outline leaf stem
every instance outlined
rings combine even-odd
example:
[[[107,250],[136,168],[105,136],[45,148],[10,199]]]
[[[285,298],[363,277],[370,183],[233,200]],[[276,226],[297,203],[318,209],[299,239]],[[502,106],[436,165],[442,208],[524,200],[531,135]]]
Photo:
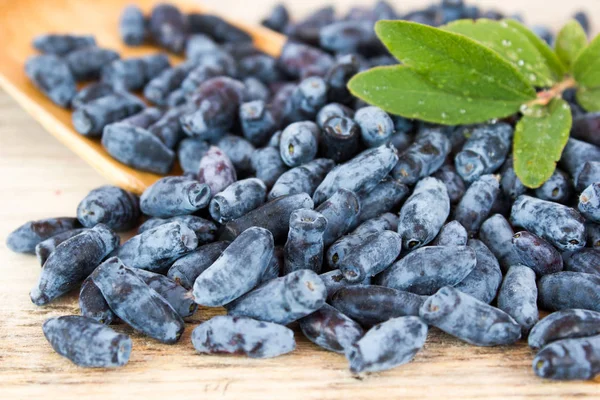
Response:
[[[537,98],[525,104],[529,107],[536,105],[547,105],[553,98],[560,97],[565,90],[572,88],[576,86],[576,80],[572,77],[568,77],[568,78],[558,83],[551,88],[537,93]]]

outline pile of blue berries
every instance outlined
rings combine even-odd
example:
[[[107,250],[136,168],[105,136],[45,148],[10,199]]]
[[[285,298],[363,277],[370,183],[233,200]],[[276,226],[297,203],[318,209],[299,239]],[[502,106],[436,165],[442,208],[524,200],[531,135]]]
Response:
[[[178,341],[185,327],[184,319],[195,313],[198,306],[225,307],[227,313],[200,324],[192,333],[192,344],[199,353],[231,353],[266,359],[295,349],[294,332],[285,326],[297,321],[303,334],[318,346],[347,356],[352,373],[380,371],[409,362],[426,342],[428,327],[434,327],[475,346],[509,345],[525,337],[538,353],[532,364],[535,374],[550,379],[590,379],[600,372],[600,114],[585,114],[569,91],[564,95],[574,113],[573,132],[554,175],[538,189],[529,190],[516,178],[509,155],[514,133],[514,118],[473,126],[438,126],[394,116],[353,98],[345,85],[355,73],[371,66],[397,63],[375,40],[372,27],[376,20],[402,18],[435,26],[460,18],[502,18],[500,13],[465,5],[459,0],[444,0],[442,4],[400,15],[383,0],[371,8],[355,8],[339,19],[331,8],[321,9],[300,22],[291,23],[285,6],[277,6],[263,24],[291,37],[277,59],[254,48],[248,35],[214,15],[185,14],[170,4],[157,5],[148,17],[133,5],[124,10],[119,29],[124,42],[133,46],[151,42],[171,52],[185,55],[187,61],[172,67],[165,53],[123,60],[113,51],[96,47],[94,37],[50,34],[34,39],[34,47],[43,53],[28,60],[25,70],[34,84],[58,105],[73,108],[73,127],[83,135],[99,138],[111,157],[140,170],[169,174],[177,156],[185,175],[163,177],[139,196],[109,185],[92,190],[79,204],[76,218],[53,218],[25,223],[8,237],[7,246],[16,252],[36,254],[43,267],[30,299],[40,307],[79,287],[81,316],[50,318],[42,327],[54,350],[82,367],[112,367],[127,364],[132,347],[131,339],[108,326],[118,320],[167,345]],[[137,228],[137,234],[122,244],[117,233]],[[100,80],[77,91],[75,81]],[[153,108],[131,94],[141,90]],[[575,17],[589,30],[585,13]],[[554,312],[541,321],[539,309]],[[552,34],[542,29],[545,39],[552,42]]]

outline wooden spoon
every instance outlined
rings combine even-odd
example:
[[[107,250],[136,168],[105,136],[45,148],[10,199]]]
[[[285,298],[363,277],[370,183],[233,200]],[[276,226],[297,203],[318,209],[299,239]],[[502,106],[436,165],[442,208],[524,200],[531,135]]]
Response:
[[[49,132],[114,184],[138,194],[158,179],[159,175],[135,170],[113,159],[104,149],[98,140],[85,137],[74,131],[71,120],[71,111],[63,109],[55,105],[33,86],[26,76],[24,70],[26,58],[37,53],[30,44],[35,35],[47,33],[68,33],[91,34],[95,36],[99,46],[113,49],[119,52],[123,58],[133,57],[158,52],[158,48],[149,46],[135,47],[127,47],[121,42],[118,32],[118,21],[123,8],[133,2],[129,0],[55,0],[49,1],[27,0],[0,0],[0,63],[0,85],[8,93]],[[277,56],[286,40],[284,36],[265,28],[234,21],[228,21],[251,34],[253,38],[255,46],[270,55]],[[171,2],[187,12],[211,12],[203,6],[191,0],[175,0]],[[134,1],[147,13],[157,1],[146,0]],[[181,169],[177,165],[171,174],[181,174]],[[172,62],[180,62],[181,58],[173,56]]]

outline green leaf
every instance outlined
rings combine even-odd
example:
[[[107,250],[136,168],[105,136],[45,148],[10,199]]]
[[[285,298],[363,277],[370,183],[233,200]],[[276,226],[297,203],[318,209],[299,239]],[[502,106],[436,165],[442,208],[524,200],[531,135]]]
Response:
[[[557,80],[562,80],[562,77],[567,73],[567,69],[562,63],[556,54],[546,42],[529,29],[517,21],[512,19],[504,20],[509,27],[516,29],[528,38],[529,40],[546,60],[546,64],[550,67],[554,74],[560,78]]]
[[[571,67],[580,53],[584,50],[587,45],[587,35],[577,20],[571,20],[563,27],[557,36],[555,46],[555,52],[566,67]]]
[[[552,175],[561,156],[562,151],[568,140],[572,121],[570,109],[567,102],[560,98],[556,98],[547,106],[535,106],[517,123],[513,146],[513,155],[515,172],[525,186],[532,188],[536,188],[542,185]]]
[[[492,50],[464,36],[417,23],[404,21],[378,21],[375,27],[377,35],[393,55],[429,81],[435,83],[439,89],[452,93],[459,93],[466,98],[526,102],[535,98],[535,90],[527,80],[509,63]]]
[[[475,40],[496,52],[515,67],[525,78],[529,79],[530,83],[538,87],[546,87],[551,86],[560,79],[561,75],[556,75],[545,58],[529,39],[526,35],[516,28],[509,26],[506,21],[496,21],[487,19],[469,20],[456,21],[441,28],[448,31],[461,34]]]
[[[518,111],[522,101],[511,101],[465,97],[460,90],[458,93],[449,92],[447,88],[441,89],[407,66],[389,66],[374,68],[356,75],[348,82],[348,87],[354,95],[393,114],[400,115],[407,118],[415,118],[430,122],[450,125],[479,123],[494,118],[506,117]]]
[[[573,66],[573,74],[577,82],[583,86],[590,87],[596,87],[600,86],[600,35],[597,35],[592,41],[587,48],[580,53]]]
[[[596,112],[600,111],[600,88],[596,88],[590,89],[582,87],[577,90],[576,97],[577,101],[586,111],[591,112]]]

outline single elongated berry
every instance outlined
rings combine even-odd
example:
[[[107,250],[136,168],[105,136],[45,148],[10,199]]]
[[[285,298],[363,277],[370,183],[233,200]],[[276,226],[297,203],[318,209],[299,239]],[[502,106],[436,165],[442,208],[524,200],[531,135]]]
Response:
[[[459,283],[453,287],[460,290],[464,293],[468,294],[485,303],[490,304],[495,297],[502,282],[502,273],[497,259],[484,243],[478,240],[472,239],[468,241],[468,246],[475,250],[477,261],[475,268]]]
[[[18,253],[25,253],[34,254],[36,245],[54,236],[80,227],[80,223],[76,218],[66,217],[61,217],[57,218],[51,218],[34,221],[30,221],[24,224],[9,234],[6,240],[6,244],[9,249]]]
[[[96,47],[90,47],[72,51],[65,56],[65,60],[76,81],[94,80],[99,78],[103,67],[115,60],[120,58],[119,54],[113,50]]]
[[[553,201],[564,204],[571,198],[573,192],[571,180],[568,174],[558,169],[556,169],[552,176],[541,186],[535,190],[535,196],[543,200]]]
[[[214,263],[218,259],[225,249],[229,246],[230,242],[223,241],[206,244],[187,254],[177,260],[169,269],[167,276],[188,290],[192,288],[197,277]]]
[[[182,52],[185,44],[187,29],[187,23],[185,15],[175,6],[170,4],[159,4],[152,9],[148,24],[150,32],[154,40],[159,46],[176,53]]]
[[[288,169],[280,157],[279,146],[276,147],[266,147],[261,149],[257,149],[252,155],[251,160],[251,164],[257,178],[261,179],[268,187],[272,187],[276,180]]]
[[[209,205],[211,194],[209,186],[184,177],[170,176],[160,179],[146,189],[140,197],[140,207],[143,213],[150,216],[162,218],[166,218],[174,216],[190,214]]]
[[[327,263],[332,268],[337,268],[338,264],[343,261],[348,254],[355,248],[369,239],[371,236],[379,234],[386,230],[396,231],[398,224],[398,217],[391,213],[384,213],[377,217],[365,221],[350,233],[340,238],[329,247],[326,254]]]
[[[556,203],[537,199],[526,195],[521,195],[515,202],[512,207],[510,219],[513,225],[522,227],[546,240],[559,249],[565,251],[573,251],[585,246],[585,231],[584,220],[580,214],[572,208]]]
[[[583,191],[579,197],[578,209],[587,220],[598,223],[600,222],[600,182],[595,182],[589,186]]]
[[[575,188],[578,192],[582,192],[585,188],[591,185],[596,182],[600,182],[600,161],[590,161],[582,164],[579,168],[577,172],[573,177]]]
[[[571,339],[566,339],[554,342],[545,347],[537,354],[532,363],[534,372],[540,377],[557,380],[590,380],[597,376],[600,372],[600,335],[585,338]]]
[[[94,137],[100,137],[105,127],[110,124],[117,122],[129,116],[136,114],[144,108],[144,103],[136,97],[130,94],[118,92],[114,94],[98,98],[76,109],[72,115],[72,119],[73,125],[76,131],[85,136]]]
[[[435,173],[432,176],[443,182],[446,186],[449,198],[451,203],[454,204],[458,203],[463,196],[466,190],[465,183],[461,177],[456,171],[453,165],[448,164],[443,166]]]
[[[173,280],[163,275],[139,269],[132,270],[151,288],[163,297],[182,318],[190,316],[194,314],[197,308],[197,304],[195,303],[191,292],[186,289]]]
[[[259,282],[273,255],[274,247],[273,237],[268,230],[258,227],[252,227],[243,232],[225,249],[220,257],[207,269],[200,274],[194,283],[193,292],[196,303],[207,306],[221,306],[229,303],[253,289]]]
[[[362,284],[364,285],[349,286],[343,287],[336,291],[331,298],[330,304],[344,314],[364,326],[372,326],[386,321],[390,319],[405,316],[418,316],[420,308],[427,296],[421,296],[416,294],[387,287]]]
[[[495,214],[485,220],[480,229],[479,236],[480,240],[491,250],[498,260],[503,271],[506,272],[510,266],[521,263],[521,258],[516,252],[512,243],[514,232],[508,221],[501,214]]]
[[[536,235],[526,231],[515,233],[512,240],[513,246],[513,251],[520,259],[521,263],[533,269],[538,277],[549,274],[561,271],[563,268],[563,260],[560,253],[548,242]]]
[[[319,127],[323,129],[326,122],[330,119],[334,117],[345,117],[352,118],[354,115],[354,111],[350,108],[342,104],[338,103],[329,103],[321,108],[317,114],[316,121]]]
[[[112,86],[104,82],[95,82],[86,86],[78,91],[76,95],[72,98],[71,102],[71,106],[74,110],[92,101],[105,96],[114,94],[115,90]]]
[[[239,113],[239,117],[244,137],[255,145],[264,145],[267,141],[277,129],[277,124],[271,111],[264,101],[258,100],[244,103],[240,106]]]
[[[568,271],[580,272],[600,275],[600,251],[594,248],[586,248],[573,252],[565,252],[561,255],[564,262],[565,270]]]
[[[208,55],[215,51],[219,51],[219,45],[211,38],[207,35],[203,34],[192,34],[187,37],[185,49],[185,53],[186,59],[194,60],[198,60],[204,55]]]
[[[143,92],[145,97],[154,104],[161,106],[165,106],[169,95],[171,93],[180,87],[182,83],[188,75],[197,65],[191,61],[186,61],[175,66],[164,70],[150,80],[146,85]]]
[[[32,42],[33,47],[42,53],[49,54],[54,54],[59,56],[63,56],[77,49],[85,48],[95,46],[96,44],[95,38],[91,35],[58,34],[44,34],[35,37]]]
[[[35,247],[35,254],[41,266],[45,263],[50,254],[55,250],[57,246],[66,240],[81,233],[87,229],[82,228],[78,228],[59,233],[39,243]]]
[[[220,43],[240,43],[251,42],[252,38],[247,32],[229,23],[220,17],[219,16],[203,13],[191,13],[187,15],[187,20],[189,32],[205,34],[213,38]]]
[[[299,320],[300,327],[303,333],[310,341],[327,350],[339,353],[343,353],[347,350],[362,337],[364,333],[362,328],[355,322],[336,309],[325,303],[320,309],[305,317]]]
[[[428,325],[432,325],[461,340],[477,346],[487,346],[508,345],[516,342],[521,337],[521,327],[511,316],[503,311],[493,307],[470,296],[453,287],[447,286],[440,289],[436,294],[431,296],[425,301],[420,310],[420,316]]]
[[[209,243],[214,241],[217,231],[217,227],[214,222],[208,220],[194,215],[183,215],[181,216],[177,216],[165,219],[159,218],[152,218],[143,223],[138,229],[138,234],[144,233],[144,232],[169,223],[176,222],[183,224],[190,228],[196,235],[199,244]]]
[[[319,148],[320,154],[324,157],[329,158],[339,163],[347,161],[356,155],[360,149],[360,126],[350,118],[345,116],[332,116],[322,124],[322,132],[320,137]]]
[[[373,327],[359,340],[347,354],[351,372],[356,373],[383,371],[410,362],[425,343],[429,327],[417,317],[409,316],[405,317],[394,318]]]
[[[490,213],[494,203],[499,193],[499,185],[498,178],[493,175],[484,175],[471,184],[458,204],[454,214],[456,220],[462,224],[469,233],[477,232]]]
[[[513,200],[522,195],[526,193],[527,189],[516,175],[514,168],[512,157],[509,157],[501,168],[500,173],[501,177],[500,182],[500,186],[502,191],[509,199]]]
[[[192,333],[192,343],[197,352],[211,354],[242,354],[252,358],[270,358],[291,352],[295,349],[294,332],[288,328],[274,323],[265,322],[243,317],[216,316],[196,327]]]
[[[377,107],[370,106],[359,109],[354,115],[354,119],[360,127],[362,142],[368,147],[377,147],[387,142],[394,132],[394,125],[392,120],[386,112]]]
[[[455,159],[455,163],[457,171],[466,182],[473,182],[483,175],[493,173],[503,164],[510,149],[513,133],[513,129],[509,124],[503,123],[496,123],[498,124],[483,125],[473,130],[470,136],[463,146],[462,151],[457,154]]]
[[[540,349],[553,342],[564,339],[580,338],[594,336],[600,334],[600,313],[594,311],[578,309],[568,309],[552,313],[538,322],[531,330],[528,337],[528,344],[533,349]]]
[[[210,146],[207,142],[200,139],[192,138],[185,138],[178,144],[177,156],[180,164],[184,172],[195,174],[198,172],[201,160],[208,150]]]
[[[118,333],[112,329],[90,318],[72,315],[50,318],[43,323],[42,328],[44,335],[55,351],[60,355],[67,358],[75,364],[82,367],[106,368],[123,366],[128,362],[132,347],[131,339],[126,335]]]
[[[100,290],[89,276],[83,281],[80,289],[78,305],[81,311],[81,315],[85,317],[91,318],[96,321],[109,326],[116,317],[106,301]]]
[[[222,191],[237,180],[236,170],[229,158],[222,150],[215,146],[211,146],[200,161],[198,176],[198,182],[208,184],[213,195]]]
[[[98,224],[103,224],[116,231],[125,231],[131,229],[137,222],[140,216],[139,201],[138,197],[132,193],[126,191],[115,186],[106,185],[92,190],[79,204],[77,210],[77,218],[84,227],[91,228]]]
[[[52,54],[31,56],[25,63],[25,72],[27,76],[38,89],[53,102],[59,106],[65,108],[69,107],[77,92],[74,76],[69,68],[68,64],[64,59]]]
[[[134,126],[140,127],[146,129],[153,125],[165,115],[163,111],[157,108],[153,107],[146,107],[139,112],[128,117],[120,121],[119,122]]]
[[[392,231],[387,230],[372,236],[360,245],[351,250],[347,256],[341,261],[336,264],[341,271],[349,282],[358,282],[362,281],[369,276],[374,276],[381,272],[391,265],[399,255],[402,247],[402,241],[400,235]]]
[[[221,149],[227,156],[230,159],[236,170],[236,173],[241,174],[249,173],[252,169],[251,164],[251,158],[256,148],[247,140],[239,136],[230,134],[226,134],[216,142],[217,147]]]
[[[171,108],[167,111],[154,123],[147,127],[148,132],[150,133],[160,140],[164,145],[170,149],[174,149],[185,135],[182,128],[180,121],[181,116],[190,111],[189,105],[184,105]],[[196,173],[197,169],[193,172]]]
[[[374,218],[392,210],[398,206],[405,198],[409,192],[409,188],[405,185],[390,177],[383,180],[368,193],[360,196],[361,210],[356,223],[359,224],[367,220]]]
[[[543,276],[538,282],[538,299],[540,307],[547,310],[556,311],[575,308],[595,311],[600,312],[600,275],[568,271],[563,271]]]
[[[600,162],[600,147],[593,144],[572,138],[570,138],[565,147],[561,156],[560,163],[563,169],[573,177],[577,176],[580,170],[586,162]]]
[[[441,228],[439,233],[431,243],[432,245],[437,246],[463,246],[467,245],[468,238],[468,234],[465,228],[457,221],[450,221]]]
[[[454,286],[466,278],[476,266],[477,261],[476,253],[472,248],[465,246],[430,246],[418,249],[410,253],[382,272],[376,281],[377,284],[422,295],[432,295],[445,286]]]
[[[334,63],[333,57],[319,49],[305,44],[292,41],[288,41],[282,49],[279,58],[279,65],[282,70],[293,78],[299,78],[304,75],[310,70],[314,71],[318,75],[324,75]]]
[[[328,199],[315,209],[322,214],[328,222],[323,237],[324,245],[329,246],[338,239],[350,230],[355,223],[361,208],[358,196],[352,191],[344,189],[339,189]]]
[[[435,130],[430,130],[425,133],[418,136],[411,146],[406,149],[399,157],[399,159],[392,172],[392,176],[397,179],[402,183],[410,185],[415,184],[418,180],[434,173],[443,165],[445,159],[450,151],[451,145],[447,136],[442,132]]]
[[[192,112],[181,117],[181,124],[186,134],[192,137],[197,137],[206,140],[217,140],[230,130],[234,125],[239,106],[244,100],[245,87],[243,83],[234,79],[223,76],[219,76],[207,80],[200,85],[190,98],[190,103],[196,107]]]
[[[254,178],[247,179],[238,181],[233,183],[220,193],[215,194],[211,201],[209,210],[211,215],[214,220],[220,223],[224,223],[241,217],[251,211],[264,204],[266,195],[266,186],[260,179]]]
[[[347,84],[352,77],[359,71],[360,65],[358,58],[354,55],[348,54],[341,57],[337,58],[333,64],[327,71],[324,78],[328,86],[328,100],[344,104],[350,104],[354,99],[354,98],[347,88]]]
[[[339,189],[345,189],[353,191],[360,196],[370,191],[389,173],[396,163],[398,159],[397,153],[394,147],[390,144],[367,150],[347,162],[338,166],[330,171],[322,182],[317,188],[313,196],[314,203],[319,204],[328,198]]]
[[[166,344],[173,344],[178,341],[184,329],[184,323],[181,317],[163,297],[150,287],[131,269],[124,265],[118,257],[111,257],[98,267],[91,276],[94,282],[100,290],[111,309],[118,317],[137,331]]]
[[[135,5],[129,5],[123,9],[119,21],[119,33],[122,41],[129,46],[139,46],[143,44],[147,37],[146,22],[144,15],[141,9]]]
[[[161,142],[158,138],[145,129],[121,123],[106,125],[102,137],[102,145],[111,156],[117,160],[136,169],[155,173],[165,175],[172,169],[175,158],[175,153]]]
[[[406,200],[400,211],[399,215],[398,232],[401,236],[404,248],[408,250],[413,250],[423,246],[431,242],[439,232],[450,213],[450,201],[446,187],[444,183],[435,178],[427,177],[418,182],[411,196]]]
[[[342,273],[339,269],[337,269],[321,274],[319,276],[324,284],[326,289],[327,295],[327,299],[331,299],[332,296],[339,290],[344,287],[357,285],[369,285],[371,282],[371,278],[367,277],[364,281],[356,284],[349,282],[345,279]]]
[[[288,237],[284,249],[284,265],[283,274],[286,275],[294,271],[302,269],[309,269],[317,273],[321,271],[323,260],[323,255],[324,245],[323,238],[328,222],[328,220],[319,212],[308,209],[299,209],[293,211],[290,216]]]
[[[502,283],[497,299],[498,308],[504,311],[513,317],[516,322],[521,326],[522,333],[525,337],[532,327],[536,324],[539,319],[539,314],[537,304],[537,292],[535,272],[531,268],[521,265],[515,265],[510,267]]]
[[[150,55],[136,58],[131,58],[114,60],[103,68],[101,75],[102,81],[109,84],[118,90],[129,91],[141,90],[148,81],[170,66],[169,60],[166,54],[162,53],[158,53]]]
[[[334,22],[322,28],[319,32],[319,41],[320,47],[333,52],[348,53],[358,52],[361,48],[370,46],[374,40],[373,22],[366,20],[358,21],[344,21]]]
[[[307,163],[284,172],[275,182],[269,194],[269,200],[289,194],[305,193],[312,195],[327,173],[333,168],[335,164],[333,160],[319,158],[311,161]]]
[[[288,232],[290,215],[294,210],[301,209],[312,209],[314,205],[309,196],[305,192],[300,194],[283,196],[268,202],[261,206],[247,213],[241,217],[226,224],[222,236],[222,240],[232,240],[238,236],[247,229],[253,227],[260,227],[265,228],[271,232],[275,241],[279,241],[284,240]]]
[[[314,159],[317,153],[318,145],[318,137],[320,133],[320,128],[314,123],[307,120],[302,122],[296,122],[289,125],[283,130],[280,140],[279,149],[281,158],[285,164],[292,168],[308,162]]]
[[[44,265],[37,283],[30,293],[30,298],[35,305],[45,305],[74,288],[81,282],[100,264],[102,260],[119,245],[119,237],[105,226],[100,224],[73,237],[61,243],[50,255]]]
[[[287,9],[284,4],[276,4],[271,10],[267,17],[261,21],[262,25],[270,29],[281,33],[285,28],[289,22],[289,14]]]
[[[118,250],[116,254],[124,264],[131,268],[135,268],[146,269],[152,272],[161,272],[166,270],[176,260],[197,247],[198,241],[196,234],[192,229],[183,223],[177,222],[169,222],[169,223],[155,227],[133,237],[124,243]]]
[[[256,289],[248,293],[227,306],[228,314],[234,316],[244,316],[261,320],[285,325],[297,320],[321,308],[325,303],[327,292],[324,284],[317,274],[311,270],[303,269],[291,273],[283,277],[269,281]]]

